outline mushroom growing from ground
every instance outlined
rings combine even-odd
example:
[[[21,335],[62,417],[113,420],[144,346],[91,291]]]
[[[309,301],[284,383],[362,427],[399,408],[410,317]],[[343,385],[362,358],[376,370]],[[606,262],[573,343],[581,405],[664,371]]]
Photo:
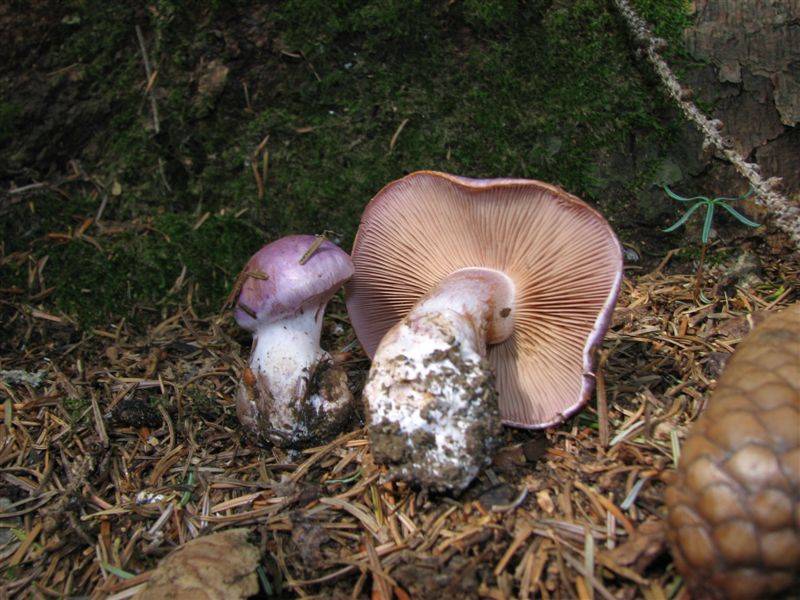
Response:
[[[592,392],[595,349],[602,340],[619,288],[622,270],[621,246],[603,217],[579,199],[554,186],[539,181],[510,179],[475,180],[434,172],[417,172],[384,187],[365,209],[353,249],[355,274],[346,287],[346,302],[353,326],[373,364],[363,392],[374,458],[390,467],[390,477],[409,479],[432,488],[462,490],[489,460],[502,423],[522,428],[543,428],[559,423],[580,409]]]
[[[237,324],[254,333],[250,360],[237,391],[237,413],[244,426],[258,438],[283,447],[297,447],[316,442],[340,430],[350,418],[353,402],[345,371],[334,366],[330,355],[319,347],[324,311],[329,300],[353,273],[353,264],[348,254],[329,241],[310,235],[291,235],[262,247],[249,261],[242,274],[243,282],[234,313]]]
[[[778,313],[770,316],[742,341],[729,361],[704,412],[693,426],[683,446],[677,475],[667,488],[665,498],[668,510],[667,535],[677,567],[698,598],[741,598],[760,599],[772,596],[789,597],[800,588],[800,302]]]

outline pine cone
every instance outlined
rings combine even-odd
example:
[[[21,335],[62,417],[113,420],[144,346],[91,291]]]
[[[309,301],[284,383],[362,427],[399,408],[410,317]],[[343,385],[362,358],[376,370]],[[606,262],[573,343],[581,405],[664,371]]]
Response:
[[[706,411],[697,421],[684,444],[677,476],[665,493],[668,512],[668,538],[676,565],[698,597],[725,598],[763,598],[800,587],[800,307],[798,303],[764,321],[741,343],[722,376]]]

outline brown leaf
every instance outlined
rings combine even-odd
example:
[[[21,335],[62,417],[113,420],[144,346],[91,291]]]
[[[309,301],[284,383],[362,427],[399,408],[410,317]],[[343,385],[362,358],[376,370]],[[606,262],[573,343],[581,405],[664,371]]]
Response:
[[[647,520],[639,526],[633,535],[624,543],[610,552],[610,556],[617,564],[630,567],[640,574],[659,556],[664,552],[666,547],[665,528],[663,520]]]
[[[212,97],[216,97],[222,90],[226,83],[230,69],[218,60],[213,60],[205,66],[204,71],[200,77],[198,83],[198,92],[200,96],[205,98]]]
[[[194,539],[171,553],[158,564],[144,589],[134,596],[139,600],[183,599],[188,600],[220,599],[237,600],[250,597],[258,592],[259,586],[255,570],[260,560],[260,551],[247,541],[248,529],[228,530]]]
[[[493,465],[502,472],[508,474],[512,474],[516,472],[525,464],[526,460],[521,445],[516,445],[503,448],[497,451],[493,459]]]

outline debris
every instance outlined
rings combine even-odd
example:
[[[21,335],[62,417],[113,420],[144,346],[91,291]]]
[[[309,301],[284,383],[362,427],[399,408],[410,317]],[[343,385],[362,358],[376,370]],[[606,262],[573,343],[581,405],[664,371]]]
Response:
[[[118,404],[113,413],[113,418],[115,422],[121,426],[157,428],[162,424],[162,416],[154,406],[148,401],[135,398],[125,398]]]
[[[514,498],[516,494],[516,490],[507,484],[501,484],[499,485],[493,486],[481,494],[479,498],[479,502],[483,506],[485,510],[490,510],[495,506],[500,506],[509,504]]]
[[[154,85],[158,75],[158,70],[152,69],[146,46],[143,33],[139,25],[135,25],[135,29],[145,69],[146,77],[146,92],[149,96],[151,107],[153,132],[157,134],[160,132],[160,121]]]
[[[664,521],[652,519],[642,523],[628,540],[609,553],[611,559],[616,563],[623,566],[633,568],[636,572],[641,574],[652,562],[666,551],[666,537]]]
[[[230,69],[219,60],[214,59],[205,66],[198,82],[198,93],[203,100],[212,100],[221,93],[226,83]]]
[[[145,587],[133,597],[139,600],[184,599],[233,600],[250,597],[258,592],[259,587],[256,569],[260,560],[260,551],[247,541],[248,529],[240,528],[200,537],[188,542],[163,559],[150,577]]]
[[[227,82],[228,76],[230,69],[219,60],[215,59],[201,67],[201,73],[199,76],[197,86],[197,93],[193,102],[196,117],[203,117],[210,113],[224,89]]]
[[[42,385],[46,376],[46,371],[40,371],[30,372],[17,369],[11,370],[0,370],[0,378],[7,383],[14,384],[14,385],[25,384],[30,385],[35,388]]]
[[[47,379],[38,387],[0,383],[8,420],[0,425],[0,482],[9,501],[0,506],[0,521],[13,536],[0,551],[0,569],[4,569],[40,519],[43,527],[14,568],[15,581],[0,584],[12,596],[36,595],[44,587],[56,596],[130,597],[146,584],[154,558],[218,528],[246,527],[271,554],[262,564],[262,576],[276,596],[363,596],[373,590],[391,591],[398,597],[468,597],[480,590],[486,597],[575,596],[578,586],[599,598],[603,588],[616,597],[648,597],[652,589],[675,590],[681,581],[664,552],[657,532],[647,537],[647,516],[663,512],[663,492],[679,442],[704,405],[720,360],[730,354],[753,323],[797,300],[797,257],[771,258],[761,252],[761,283],[707,307],[698,307],[691,297],[692,274],[672,273],[678,261],[649,273],[633,272],[623,280],[616,317],[603,346],[603,391],[607,401],[605,417],[612,446],[601,442],[600,417],[592,400],[581,415],[547,431],[504,431],[501,459],[458,499],[420,492],[401,482],[385,483],[373,459],[364,429],[352,429],[323,446],[297,451],[260,447],[245,440],[235,416],[235,391],[245,341],[232,321],[196,317],[187,304],[145,329],[129,324],[97,328],[78,352],[53,352],[54,332],[65,340],[79,339],[71,322],[20,318],[6,327],[8,348],[26,347],[5,364],[30,373],[47,364]],[[330,301],[324,328],[327,348],[349,354],[342,363],[357,394],[367,367],[348,322],[340,295]],[[137,427],[129,408],[149,406],[151,394],[159,399],[149,425]],[[28,315],[19,295],[2,294],[9,310]],[[96,401],[112,451],[104,453],[94,405]]]

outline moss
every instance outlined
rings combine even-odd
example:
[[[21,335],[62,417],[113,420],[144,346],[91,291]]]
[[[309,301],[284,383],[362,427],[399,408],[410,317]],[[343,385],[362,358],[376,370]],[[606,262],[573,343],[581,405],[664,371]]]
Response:
[[[655,35],[663,38],[672,43],[675,50],[680,49],[683,32],[690,24],[690,16],[691,4],[689,0],[632,0],[632,4],[636,9],[642,18],[646,20],[651,27]]]
[[[216,421],[225,414],[226,419],[236,420],[232,412],[226,412],[225,408],[213,397],[209,395],[199,388],[192,387],[187,390],[187,394],[190,400],[187,404],[187,409],[193,414],[199,415],[202,418],[209,421]]]
[[[11,140],[8,140],[19,126],[19,120],[22,114],[22,110],[20,106],[12,102],[0,102],[0,148]]]
[[[81,419],[91,418],[90,414],[87,412],[91,405],[91,401],[87,398],[83,397],[68,397],[63,400],[63,406],[69,416],[72,423],[77,424]]]
[[[36,257],[48,256],[41,274],[46,287],[54,286],[53,304],[60,310],[76,316],[85,326],[94,325],[125,314],[133,322],[159,317],[163,309],[184,300],[191,289],[196,310],[202,314],[211,314],[219,309],[243,263],[260,246],[246,220],[226,214],[211,215],[197,228],[197,217],[183,214],[160,214],[150,219],[125,226],[121,232],[100,237],[74,237],[55,244],[45,234],[53,225],[51,218],[44,219],[26,236],[34,239],[28,244]],[[0,268],[3,279],[22,288],[26,286],[28,262],[10,263]],[[20,235],[7,238],[19,240]]]
[[[471,27],[495,31],[512,26],[517,16],[520,3],[516,0],[465,0],[463,4],[463,11],[464,19]]]
[[[463,2],[408,0],[294,0],[255,7],[244,0],[211,3],[158,0],[141,9],[124,2],[70,2],[50,48],[43,51],[48,73],[71,67],[70,74],[48,81],[50,104],[24,108],[21,118],[0,112],[0,125],[33,141],[26,151],[11,147],[27,169],[47,173],[76,157],[99,185],[85,187],[68,202],[54,193],[36,200],[35,214],[22,204],[0,217],[7,251],[32,251],[32,261],[49,254],[44,278],[56,288],[46,301],[91,323],[120,315],[155,316],[177,299],[169,294],[184,265],[197,310],[212,312],[220,305],[237,270],[264,240],[294,232],[337,231],[345,248],[351,244],[364,204],[386,183],[416,169],[437,169],[465,175],[529,177],[555,182],[601,207],[626,237],[635,237],[658,217],[637,199],[650,182],[675,134],[672,112],[634,58],[622,25],[605,0],[467,0]],[[102,249],[78,239],[56,245],[40,236],[78,224],[95,213],[104,192],[117,180],[123,193],[110,197],[104,218],[134,223],[121,233],[97,237]],[[636,4],[660,35],[677,40],[686,18],[684,0],[637,0]],[[198,80],[211,60],[220,60],[231,70],[222,93],[197,111]],[[158,104],[160,132],[155,134],[138,40],[130,23],[140,23],[150,58],[158,72],[153,89]],[[263,200],[258,198],[251,162],[254,150],[268,134],[269,167]],[[24,263],[2,267],[21,287],[27,285]],[[198,230],[191,228],[206,211],[212,214]],[[43,123],[27,136],[23,123]],[[405,121],[392,149],[389,142]]]

